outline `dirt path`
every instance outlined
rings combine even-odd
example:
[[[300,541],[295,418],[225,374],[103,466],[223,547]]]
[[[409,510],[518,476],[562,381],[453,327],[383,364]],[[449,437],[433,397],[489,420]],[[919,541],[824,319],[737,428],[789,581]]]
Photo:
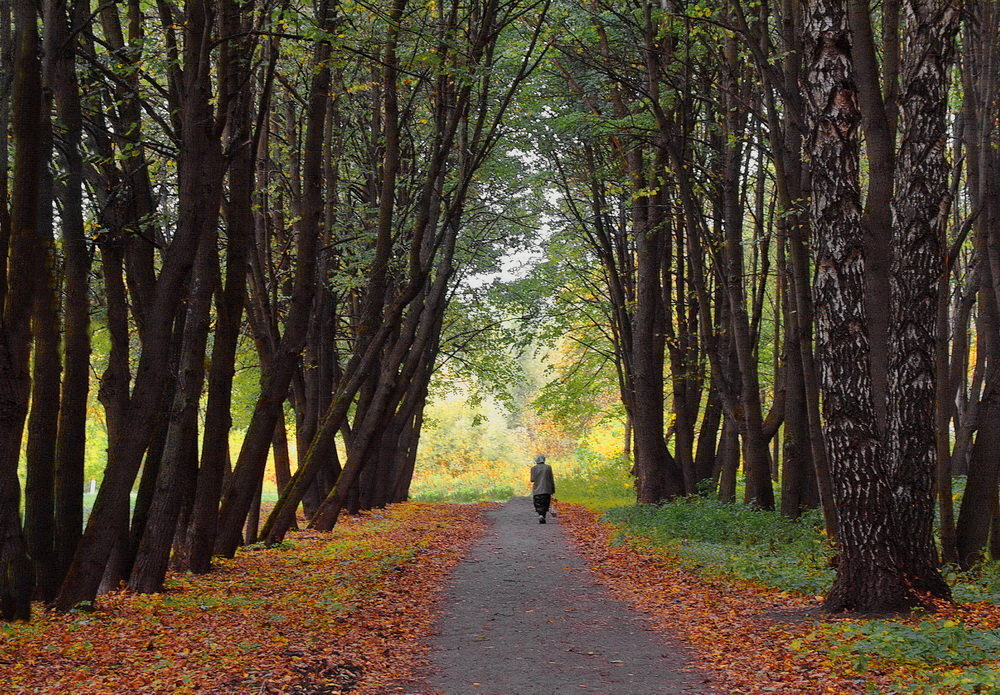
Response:
[[[490,513],[491,528],[454,572],[446,593],[444,610],[436,626],[437,634],[432,641],[430,689],[452,695],[482,693],[542,695],[552,693],[602,693],[629,695],[709,692],[696,672],[682,670],[688,660],[684,646],[651,631],[644,618],[596,584],[578,553],[574,550],[556,518],[539,525],[528,498],[515,498]]]

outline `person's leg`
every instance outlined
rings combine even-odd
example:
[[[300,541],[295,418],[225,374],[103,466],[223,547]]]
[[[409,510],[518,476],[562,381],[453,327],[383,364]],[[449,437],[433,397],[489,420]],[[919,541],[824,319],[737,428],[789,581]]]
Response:
[[[536,514],[541,515],[545,514],[544,504],[542,498],[546,495],[533,495],[533,503],[534,509]]]
[[[533,503],[536,514],[538,514],[538,522],[542,524],[546,523],[545,515],[548,508],[548,501],[549,495],[540,494],[542,495],[533,495]]]
[[[541,508],[540,515],[545,516],[549,511],[551,500],[551,494],[544,494],[538,496],[542,498],[541,503]]]

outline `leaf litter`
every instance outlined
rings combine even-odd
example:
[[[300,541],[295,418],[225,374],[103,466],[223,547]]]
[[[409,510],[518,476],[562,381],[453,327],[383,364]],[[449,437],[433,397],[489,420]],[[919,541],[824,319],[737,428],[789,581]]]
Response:
[[[601,583],[651,618],[654,629],[686,639],[696,655],[693,667],[707,675],[714,692],[736,695],[779,694],[804,695],[907,692],[915,695],[997,692],[1000,654],[988,652],[1000,635],[1000,606],[988,602],[954,603],[939,602],[932,613],[921,612],[879,620],[821,614],[822,597],[783,591],[746,580],[714,575],[706,576],[680,566],[678,559],[667,549],[641,537],[630,537],[626,543],[617,542],[616,529],[584,506],[564,504],[560,506],[569,535]],[[955,633],[957,656],[951,661],[942,657],[941,640],[926,649],[933,657],[901,642],[897,634],[919,630],[928,644],[932,631]],[[987,648],[970,650],[966,643],[978,638]],[[881,650],[870,651],[878,636],[885,635]]]
[[[164,693],[331,695],[338,693],[387,693],[406,689],[403,684],[427,663],[424,637],[430,629],[446,576],[485,527],[483,514],[491,505],[405,503],[343,519],[332,533],[297,531],[277,548],[247,547],[232,560],[218,560],[214,571],[206,575],[170,574],[164,594],[140,595],[121,590],[101,596],[94,612],[57,613],[39,610],[33,623],[0,627],[0,690],[6,694],[84,693],[88,695]]]

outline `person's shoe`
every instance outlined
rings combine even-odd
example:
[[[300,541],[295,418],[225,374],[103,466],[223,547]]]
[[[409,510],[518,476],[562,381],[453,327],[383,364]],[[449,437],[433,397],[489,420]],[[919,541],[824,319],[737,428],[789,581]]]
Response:
[[[544,515],[540,515],[538,519],[538,523],[543,524],[547,523],[546,522],[546,519]]]

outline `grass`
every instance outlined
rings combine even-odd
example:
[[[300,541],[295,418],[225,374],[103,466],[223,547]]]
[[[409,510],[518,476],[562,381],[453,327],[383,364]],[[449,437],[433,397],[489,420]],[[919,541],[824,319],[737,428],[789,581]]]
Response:
[[[598,471],[594,473],[579,473],[557,480],[557,500],[572,503],[581,504],[594,509],[603,510],[634,504],[635,494],[630,480],[608,472]]]
[[[604,518],[618,529],[620,543],[639,537],[676,555],[683,566],[712,575],[732,576],[788,591],[814,595],[823,592],[833,580],[833,572],[829,564],[831,552],[824,539],[821,520],[817,514],[811,514],[798,521],[789,520],[776,512],[767,512],[736,504],[728,504],[706,497],[689,497],[659,506],[632,506],[609,509]]]
[[[516,494],[510,475],[504,475],[495,469],[482,468],[468,470],[455,474],[442,471],[422,471],[414,480],[411,490],[410,499],[421,502],[436,503],[446,502],[469,503],[484,501],[505,501]]]

